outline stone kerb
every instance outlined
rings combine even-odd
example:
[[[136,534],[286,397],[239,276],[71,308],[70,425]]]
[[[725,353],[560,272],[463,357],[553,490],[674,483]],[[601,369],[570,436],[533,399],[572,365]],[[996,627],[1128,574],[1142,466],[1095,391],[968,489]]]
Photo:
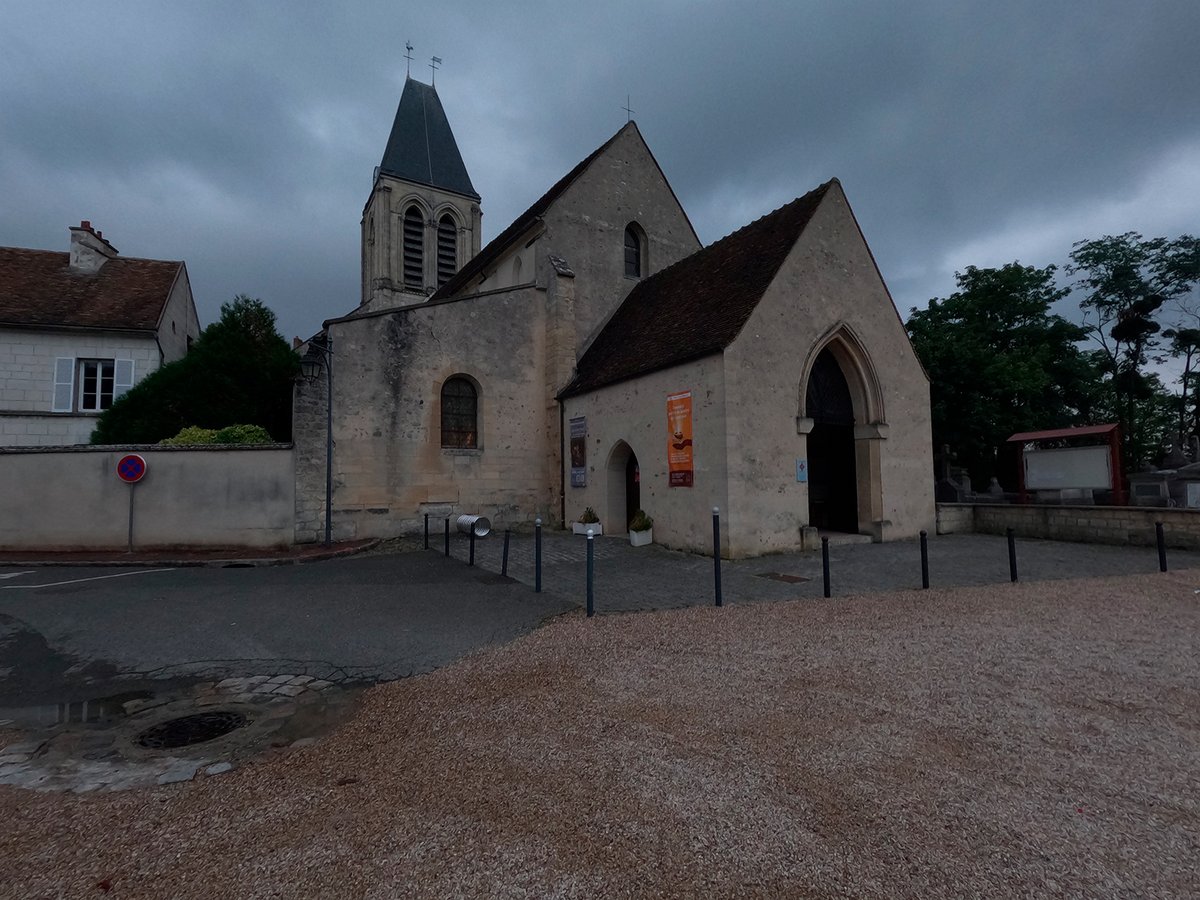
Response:
[[[1183,549],[1200,549],[1200,510],[1171,508],[964,504],[941,503],[937,506],[938,534],[961,533],[1004,534],[1009,527],[1020,537],[1125,545],[1151,545],[1155,543],[1155,522],[1163,522],[1167,545]]]

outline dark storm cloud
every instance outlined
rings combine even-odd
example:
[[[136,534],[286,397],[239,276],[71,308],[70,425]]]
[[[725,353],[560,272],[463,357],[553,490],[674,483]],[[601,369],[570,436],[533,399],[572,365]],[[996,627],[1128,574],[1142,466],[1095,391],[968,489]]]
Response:
[[[952,288],[952,270],[970,264],[1061,262],[1074,239],[1137,227],[1154,234],[1194,230],[1200,202],[1200,68],[1192,45],[1200,27],[1200,8],[1190,2],[1084,2],[1058,10],[1041,3],[866,2],[745,4],[744,2],[442,4],[435,10],[393,3],[355,3],[342,10],[297,3],[124,4],[44,10],[18,3],[0,4],[0,244],[65,248],[67,224],[91,217],[125,254],[186,258],[204,322],[240,290],[261,296],[277,311],[284,332],[305,334],[358,302],[358,222],[404,81],[404,40],[415,44],[413,76],[428,82],[431,54],[446,60],[436,82],[483,205],[485,239],[494,235],[571,166],[622,125],[627,93],[640,126],[703,240],[710,242],[835,175],[841,178],[902,312]]]

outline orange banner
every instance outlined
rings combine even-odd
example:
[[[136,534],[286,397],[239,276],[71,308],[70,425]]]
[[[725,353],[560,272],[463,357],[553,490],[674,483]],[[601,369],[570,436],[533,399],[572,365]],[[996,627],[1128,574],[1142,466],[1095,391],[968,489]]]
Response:
[[[693,487],[693,443],[692,396],[690,391],[686,391],[667,396],[667,409],[669,432],[668,449],[669,487]]]

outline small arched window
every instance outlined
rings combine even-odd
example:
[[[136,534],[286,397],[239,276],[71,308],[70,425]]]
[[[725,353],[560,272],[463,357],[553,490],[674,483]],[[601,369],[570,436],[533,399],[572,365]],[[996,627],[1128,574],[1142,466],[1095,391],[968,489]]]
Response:
[[[478,408],[478,396],[474,384],[466,377],[456,376],[445,380],[441,393],[441,445],[445,448],[456,448],[475,449],[479,447],[477,426]]]
[[[639,232],[635,225],[631,224],[624,231],[625,276],[639,278],[643,275],[643,262],[642,241]]]
[[[457,235],[458,230],[453,218],[448,213],[439,218],[437,229],[437,263],[438,287],[442,287],[457,271]]]
[[[521,272],[522,264],[520,256],[516,256],[514,259],[512,269],[512,283],[515,285],[520,284]]]
[[[414,205],[406,209],[403,220],[403,282],[406,287],[424,288],[424,220],[419,208]]]

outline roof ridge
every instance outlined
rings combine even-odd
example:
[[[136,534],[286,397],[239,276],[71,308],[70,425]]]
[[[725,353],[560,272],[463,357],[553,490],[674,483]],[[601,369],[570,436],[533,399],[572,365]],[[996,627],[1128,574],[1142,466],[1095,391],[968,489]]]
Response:
[[[670,272],[680,266],[734,238],[764,221],[781,213],[786,209],[827,191],[830,186],[839,180],[833,178],[804,194],[764,214],[689,255],[682,258],[645,279],[644,283],[658,278]]]
[[[596,159],[630,126],[637,130],[636,125],[631,119],[602,144],[585,157],[556,182],[494,238],[490,241],[449,280],[432,295],[430,299],[443,299],[463,289],[468,281],[502,255],[511,243],[523,234],[532,223],[581,176]]]
[[[559,394],[561,399],[724,351],[737,338],[766,293],[836,179],[832,179],[636,284],[580,357],[572,380]]]

